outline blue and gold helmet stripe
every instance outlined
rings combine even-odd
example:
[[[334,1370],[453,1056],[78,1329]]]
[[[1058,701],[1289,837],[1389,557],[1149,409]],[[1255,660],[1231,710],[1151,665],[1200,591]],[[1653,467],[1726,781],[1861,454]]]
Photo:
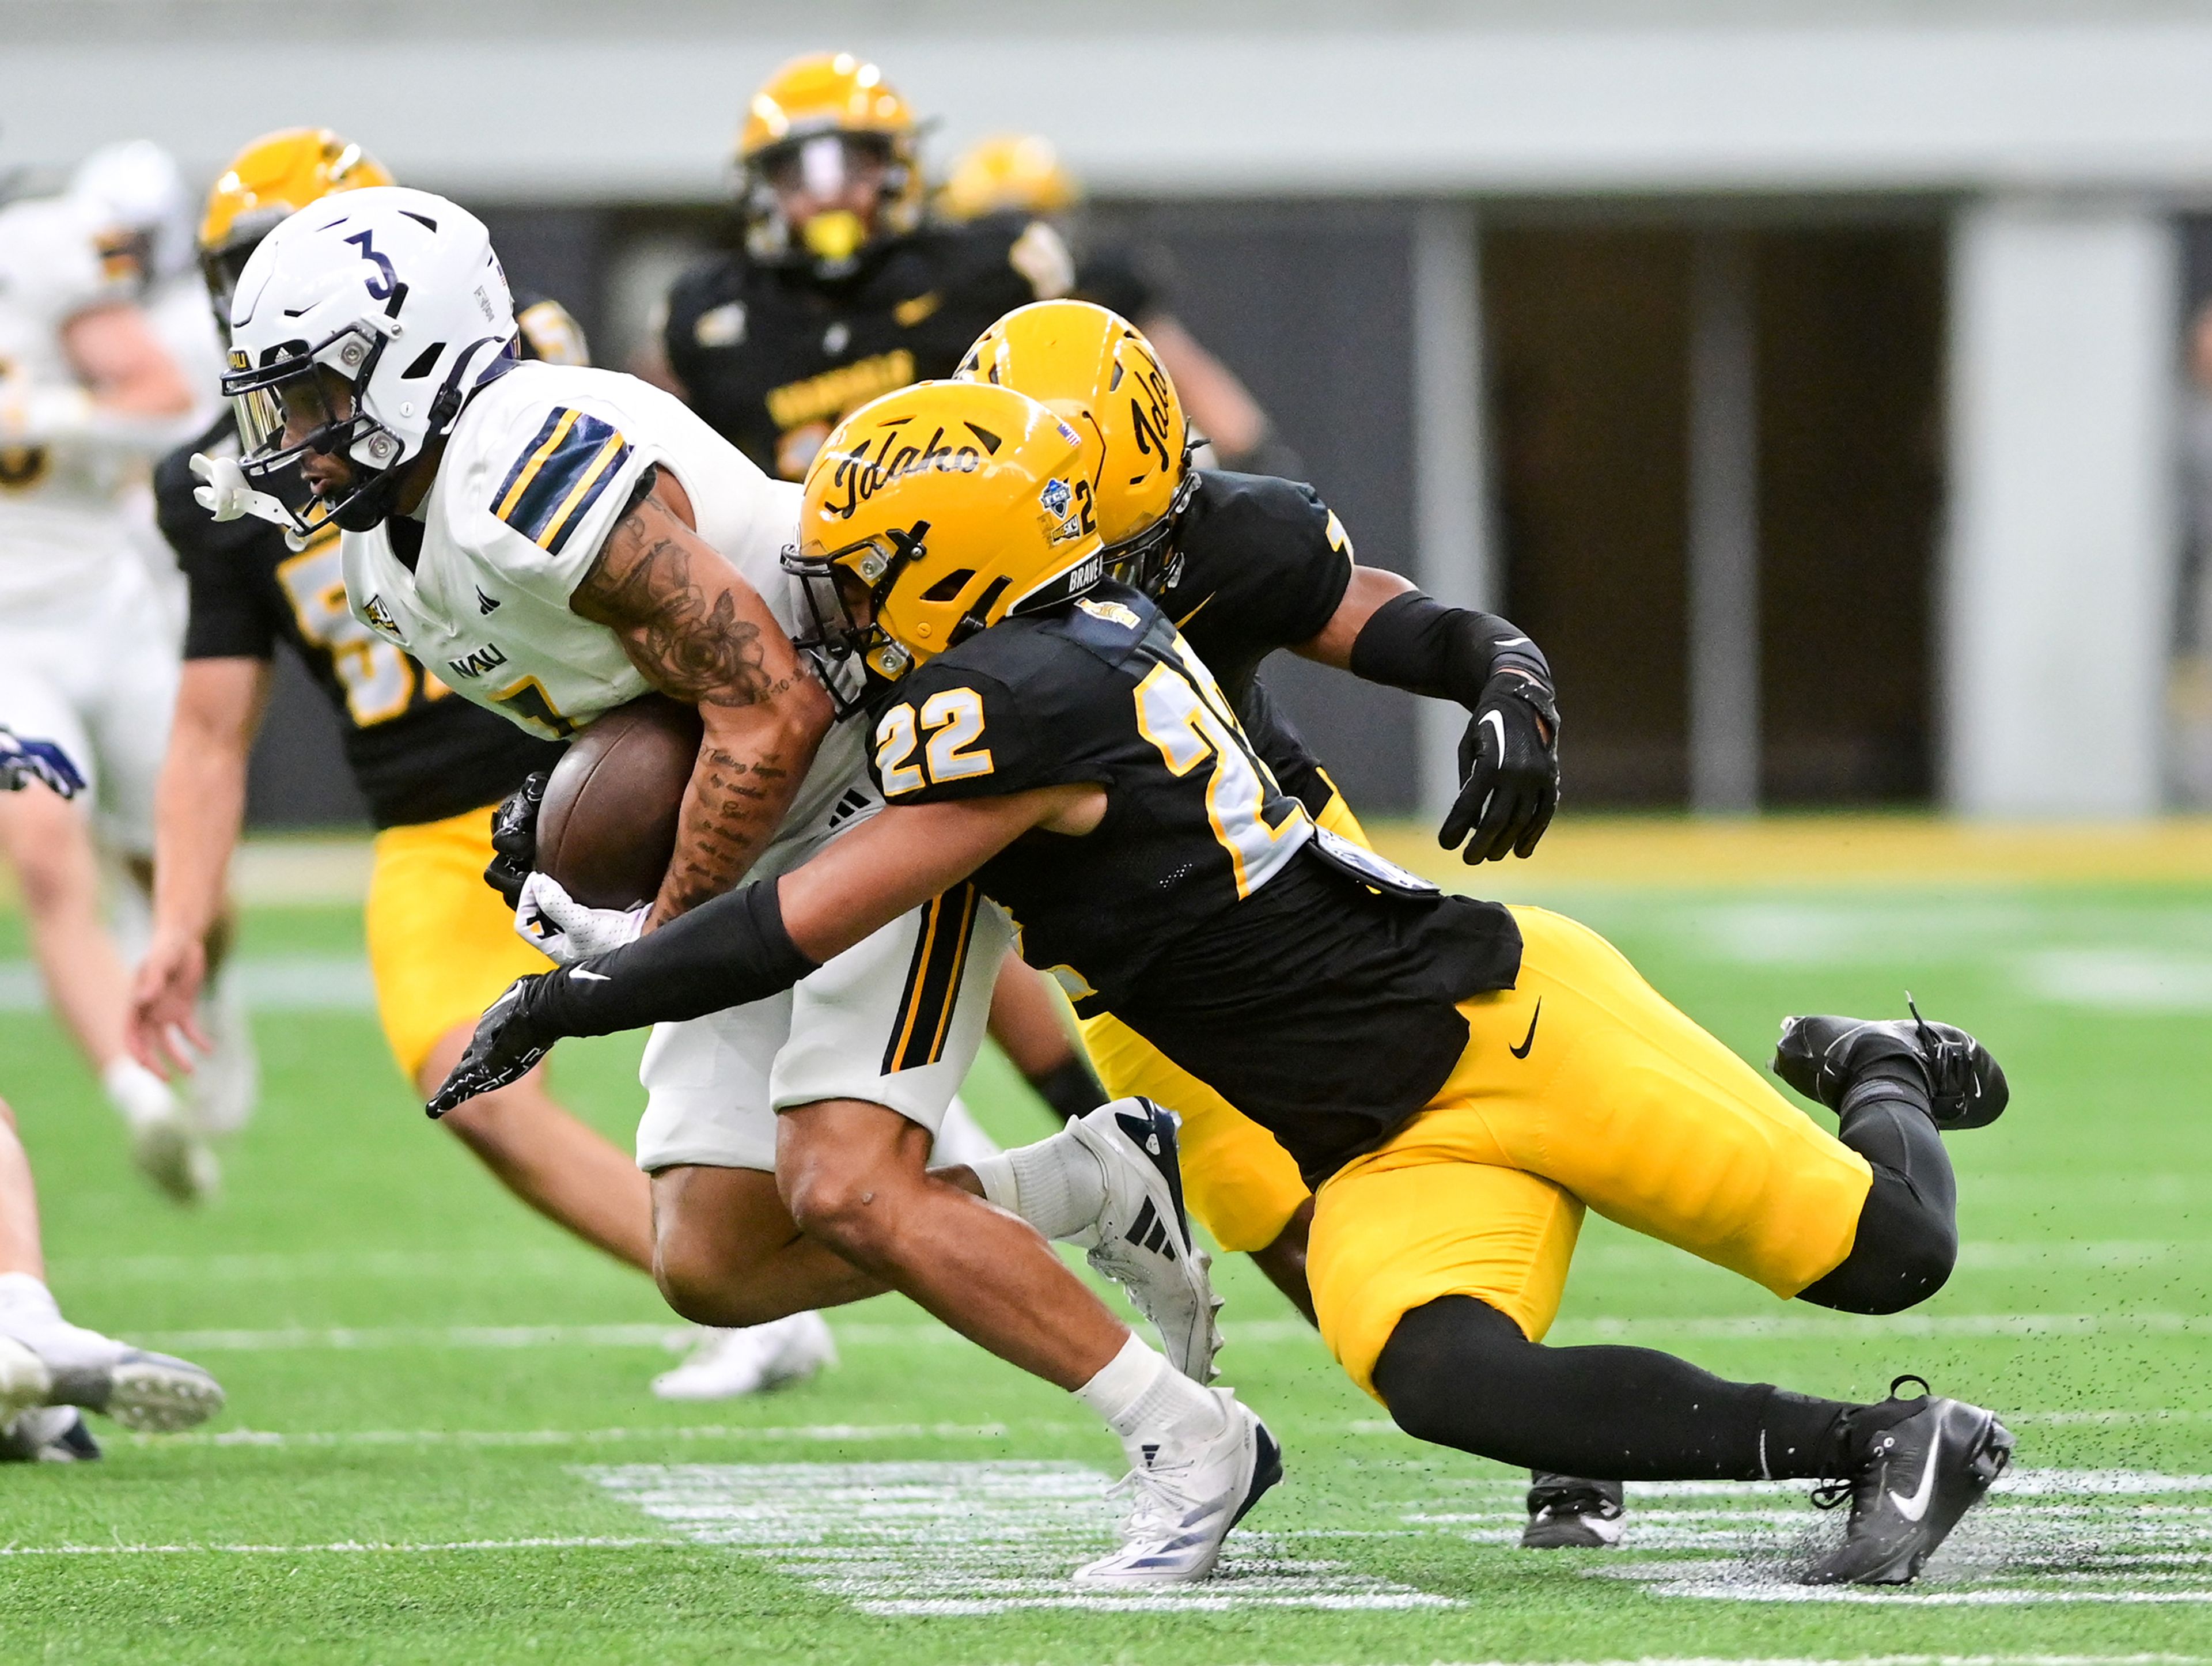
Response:
[[[500,486],[493,514],[550,552],[559,553],[578,520],[619,472],[632,448],[620,432],[609,424],[572,408],[554,410]]]

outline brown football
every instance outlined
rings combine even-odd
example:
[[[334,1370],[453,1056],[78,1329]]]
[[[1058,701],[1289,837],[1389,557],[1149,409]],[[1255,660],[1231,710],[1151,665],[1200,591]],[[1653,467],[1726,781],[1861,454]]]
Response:
[[[559,882],[573,898],[595,908],[629,909],[656,897],[674,850],[682,800],[699,749],[703,727],[696,708],[651,693],[599,716],[579,734],[551,772],[539,813],[536,836],[537,867]]]

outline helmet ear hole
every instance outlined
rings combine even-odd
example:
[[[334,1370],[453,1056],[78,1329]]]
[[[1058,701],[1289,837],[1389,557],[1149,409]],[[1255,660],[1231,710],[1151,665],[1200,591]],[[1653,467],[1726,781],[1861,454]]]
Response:
[[[431,374],[447,344],[440,341],[427,347],[401,373],[401,380],[421,379]]]
[[[956,599],[963,590],[975,579],[973,569],[957,569],[943,576],[924,592],[922,600],[933,602],[945,602]]]

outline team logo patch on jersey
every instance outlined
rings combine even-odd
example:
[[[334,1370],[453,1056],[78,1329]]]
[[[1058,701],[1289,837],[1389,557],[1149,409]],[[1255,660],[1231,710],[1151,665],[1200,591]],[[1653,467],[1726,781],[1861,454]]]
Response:
[[[572,408],[552,410],[529,446],[520,453],[494,498],[493,514],[550,553],[559,553],[578,523],[621,470],[633,450],[620,431],[604,422]]]
[[[362,603],[362,612],[372,628],[396,641],[400,640],[400,633],[394,621],[378,595],[372,594]]]
[[[1140,629],[1143,623],[1135,612],[1119,602],[1109,600],[1101,602],[1087,598],[1079,598],[1076,605],[1080,610],[1102,621],[1132,629]]]

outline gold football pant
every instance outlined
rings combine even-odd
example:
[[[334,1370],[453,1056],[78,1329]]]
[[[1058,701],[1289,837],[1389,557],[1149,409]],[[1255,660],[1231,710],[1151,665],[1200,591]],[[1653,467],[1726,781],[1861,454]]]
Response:
[[[1850,1253],[1872,1174],[1867,1162],[1803,1116],[1759,1073],[1661,997],[1607,942],[1583,926],[1539,909],[1514,908],[1525,944],[1518,987],[1462,1001],[1471,1037],[1457,1069],[1428,1105],[1379,1149],[1354,1159],[1318,1189],[1307,1269],[1323,1340],[1354,1381],[1371,1394],[1376,1360],[1403,1314],[1449,1294],[1471,1295],[1505,1312],[1533,1341],[1552,1325],[1585,1207],[1749,1278],[1787,1299],[1832,1269]]]
[[[1177,1112],[1183,1121],[1178,1140],[1186,1205],[1223,1250],[1256,1252],[1272,1244],[1310,1195],[1295,1163],[1267,1130],[1248,1119],[1214,1090],[1168,1059],[1128,1026],[1108,1014],[1081,1021],[1082,1041],[1110,1097],[1143,1096]],[[1320,824],[1365,846],[1364,831],[1340,793],[1334,793],[1317,819]]]
[[[512,912],[482,879],[493,854],[489,836],[493,806],[441,821],[390,828],[377,835],[365,915],[367,943],[382,1027],[394,1056],[411,1082],[439,1038],[459,1025],[472,1024],[516,976],[547,970],[552,963],[515,935]]]

